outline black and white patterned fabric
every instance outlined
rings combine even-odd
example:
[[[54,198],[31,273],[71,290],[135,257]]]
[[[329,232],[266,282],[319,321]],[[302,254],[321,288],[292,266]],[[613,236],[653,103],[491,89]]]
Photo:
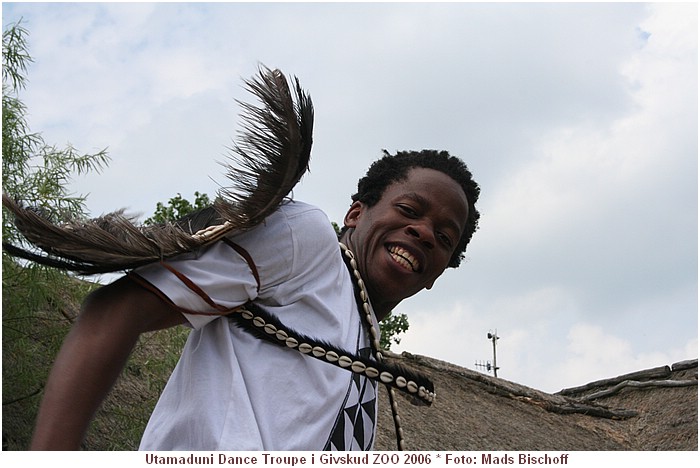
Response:
[[[337,451],[369,450],[373,448],[376,425],[377,395],[377,383],[359,374],[352,373],[352,379],[341,410],[337,417],[335,426],[323,450]],[[364,357],[368,357],[371,353],[370,348],[364,348],[359,353]]]

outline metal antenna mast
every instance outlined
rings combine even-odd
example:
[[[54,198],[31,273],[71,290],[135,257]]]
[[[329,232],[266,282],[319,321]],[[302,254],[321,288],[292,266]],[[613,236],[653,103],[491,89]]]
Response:
[[[492,365],[493,373],[494,377],[497,377],[497,370],[500,368],[497,366],[496,353],[496,343],[499,338],[499,336],[497,336],[497,330],[493,332],[495,333],[488,332],[487,337],[489,339],[492,341],[493,349],[493,367]]]
[[[485,368],[489,372],[493,369],[493,376],[497,378],[497,370],[500,368],[497,366],[496,353],[496,342],[499,338],[496,331],[492,332],[490,330],[487,334],[487,338],[492,341],[493,349],[493,363],[490,361],[482,362],[484,361],[477,361],[474,365],[478,368]]]

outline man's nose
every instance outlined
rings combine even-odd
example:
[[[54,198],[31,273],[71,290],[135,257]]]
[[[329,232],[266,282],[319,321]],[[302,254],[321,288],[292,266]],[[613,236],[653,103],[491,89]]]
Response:
[[[407,226],[407,232],[412,236],[418,238],[420,242],[424,245],[429,248],[433,248],[435,244],[435,240],[431,226],[428,225],[428,223],[414,223],[414,224]]]

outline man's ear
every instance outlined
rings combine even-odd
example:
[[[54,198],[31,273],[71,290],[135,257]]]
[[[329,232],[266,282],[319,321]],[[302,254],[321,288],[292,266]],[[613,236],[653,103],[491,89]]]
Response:
[[[344,225],[349,228],[356,228],[358,220],[364,210],[364,204],[359,201],[355,201],[350,207],[344,218]]]

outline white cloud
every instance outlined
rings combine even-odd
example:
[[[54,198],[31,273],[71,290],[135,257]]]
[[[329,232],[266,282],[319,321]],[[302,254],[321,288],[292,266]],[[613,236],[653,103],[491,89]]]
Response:
[[[457,337],[457,331],[424,327],[426,318],[416,322],[402,346],[449,360],[471,367],[473,359],[489,357],[483,333],[497,325],[503,336],[499,343],[500,376],[550,391],[697,356],[697,103],[696,16],[663,6],[654,6],[642,29],[651,32],[650,38],[616,67],[625,81],[630,104],[612,118],[554,124],[534,139],[530,158],[509,166],[509,172],[484,192],[482,229],[475,236],[474,259],[463,267],[475,272],[457,274],[444,291],[465,291],[460,301],[464,310],[448,314],[430,313],[440,324],[453,323],[480,329]],[[413,336],[448,336],[436,343]],[[680,22],[672,21],[677,13],[684,17]],[[456,351],[457,344],[471,355]]]
[[[646,352],[634,349],[633,344],[615,335],[615,330],[607,330],[602,327],[583,323],[575,325],[571,328],[567,337],[568,343],[564,359],[557,363],[556,374],[562,388],[581,385],[593,381],[612,377],[644,369],[672,364],[696,355],[688,353],[693,351],[697,352],[697,339],[682,343],[674,343],[663,351]]]
[[[568,330],[547,320],[535,321],[529,324],[516,326],[507,322],[505,327],[495,328],[489,316],[456,304],[451,310],[430,314],[410,315],[410,327],[400,344],[392,347],[395,352],[407,351],[412,353],[425,355],[460,365],[466,368],[492,374],[475,363],[493,362],[493,347],[486,333],[498,333],[497,353],[498,377],[552,393],[560,390],[640,370],[666,365],[697,357],[697,337],[686,341],[668,343],[666,347],[647,350],[622,337],[620,330],[584,322],[573,323]]]
[[[447,272],[431,291],[398,307],[410,316],[411,328],[401,348],[474,367],[473,361],[491,358],[487,330],[499,329],[499,364],[504,378],[554,391],[625,367],[697,357],[697,251],[697,4],[425,4],[51,4],[2,4],[6,22],[23,15],[30,32],[30,51],[35,59],[26,96],[32,126],[53,143],[71,142],[84,152],[109,147],[113,162],[104,174],[74,184],[78,192],[91,192],[89,207],[97,214],[124,206],[146,213],[178,192],[190,198],[195,190],[213,191],[210,175],[221,182],[223,172],[217,164],[237,125],[235,98],[245,98],[240,78],[254,74],[259,61],[298,75],[315,100],[316,124],[312,171],[295,191],[296,197],[321,205],[335,222],[341,220],[357,181],[381,150],[443,148],[464,157],[482,187],[482,222],[460,270]],[[621,359],[608,367],[586,342],[617,347]]]

